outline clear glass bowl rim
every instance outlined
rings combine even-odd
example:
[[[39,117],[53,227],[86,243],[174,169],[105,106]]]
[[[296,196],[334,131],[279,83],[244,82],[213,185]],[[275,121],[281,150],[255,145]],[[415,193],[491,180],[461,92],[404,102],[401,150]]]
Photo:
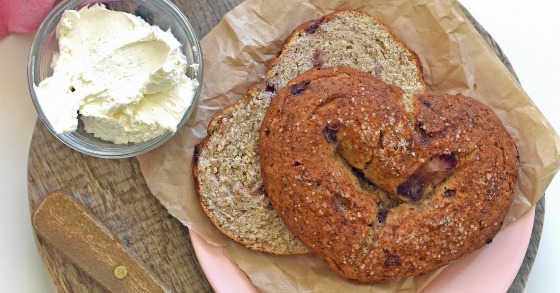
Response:
[[[112,144],[116,147],[105,147],[85,142],[71,133],[67,134],[56,133],[46,118],[38,101],[34,88],[36,81],[41,82],[41,60],[44,48],[51,38],[62,15],[65,10],[76,9],[97,3],[120,2],[128,2],[125,0],[64,0],[54,7],[39,27],[31,47],[28,62],[28,84],[32,100],[41,120],[46,127],[56,138],[69,147],[81,153],[100,158],[118,159],[131,157],[146,153],[158,147],[170,139],[175,134],[170,132],[141,143],[126,144],[122,145]],[[191,50],[193,60],[189,60],[189,64],[199,64],[194,76],[189,76],[199,82],[191,105],[184,115],[177,127],[177,132],[181,129],[197,105],[202,86],[203,70],[203,59],[200,44],[192,25],[181,10],[168,0],[135,0],[134,2],[148,3],[157,6],[179,22],[180,26],[185,30],[190,48],[184,47],[183,50]],[[104,142],[110,146],[111,142]]]

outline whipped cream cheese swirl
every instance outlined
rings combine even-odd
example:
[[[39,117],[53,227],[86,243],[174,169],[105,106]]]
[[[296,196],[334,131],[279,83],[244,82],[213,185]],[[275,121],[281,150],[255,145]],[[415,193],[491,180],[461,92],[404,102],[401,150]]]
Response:
[[[42,109],[56,133],[70,133],[76,130],[78,125],[78,114],[83,119],[85,130],[99,138],[119,144],[145,141],[168,132],[174,132],[182,117],[193,101],[195,91],[198,86],[197,81],[189,79],[185,74],[188,63],[185,56],[181,51],[181,45],[170,31],[164,31],[156,26],[152,26],[139,17],[123,12],[107,10],[104,6],[95,4],[78,10],[69,10],[64,13],[57,27],[59,53],[53,64],[54,72],[52,76],[45,79],[36,87],[38,99]]]

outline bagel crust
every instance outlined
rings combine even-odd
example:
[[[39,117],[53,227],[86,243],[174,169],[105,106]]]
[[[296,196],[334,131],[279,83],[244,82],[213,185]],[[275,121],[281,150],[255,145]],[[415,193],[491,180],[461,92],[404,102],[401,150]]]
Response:
[[[364,282],[372,282],[415,275],[440,267],[460,258],[489,243],[499,230],[513,200],[513,191],[519,166],[516,146],[502,123],[489,107],[469,97],[436,93],[411,95],[366,73],[345,66],[326,69],[313,69],[293,79],[272,101],[261,128],[259,143],[259,154],[265,190],[274,207],[288,227],[311,251],[319,256],[343,277]]]

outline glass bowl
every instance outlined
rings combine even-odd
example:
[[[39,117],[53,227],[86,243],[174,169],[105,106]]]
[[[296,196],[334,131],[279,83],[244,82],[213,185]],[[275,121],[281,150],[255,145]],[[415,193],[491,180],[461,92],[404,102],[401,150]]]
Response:
[[[169,29],[181,44],[183,53],[186,57],[188,62],[186,75],[190,78],[199,81],[192,104],[185,113],[177,127],[177,132],[182,127],[196,106],[201,89],[203,72],[202,55],[198,39],[186,16],[172,3],[166,0],[67,0],[58,4],[50,13],[39,27],[32,45],[28,62],[28,82],[33,102],[41,120],[54,136],[71,148],[82,153],[96,157],[105,158],[123,158],[135,156],[145,153],[161,145],[172,137],[175,133],[169,132],[144,142],[122,144],[118,144],[100,139],[85,131],[80,118],[77,130],[69,134],[56,133],[42,110],[35,91],[35,86],[39,85],[41,81],[53,74],[52,64],[53,56],[58,52],[58,41],[56,35],[56,27],[64,11],[72,9],[77,10],[87,5],[102,3],[110,10],[122,11],[139,16],[151,25],[156,25],[165,31]],[[191,67],[192,64],[198,64],[196,68]]]

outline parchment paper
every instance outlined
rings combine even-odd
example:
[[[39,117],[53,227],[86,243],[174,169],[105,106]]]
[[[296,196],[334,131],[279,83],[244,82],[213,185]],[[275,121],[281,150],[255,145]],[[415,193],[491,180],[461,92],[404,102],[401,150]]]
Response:
[[[207,124],[216,113],[243,97],[247,89],[262,80],[268,64],[278,53],[285,39],[294,28],[303,22],[337,10],[351,8],[364,10],[387,24],[420,58],[425,74],[425,79],[430,90],[469,95],[484,102],[493,108],[517,143],[521,163],[518,181],[515,190],[516,198],[505,222],[506,225],[527,211],[541,197],[560,166],[560,138],[507,69],[466,18],[457,2],[446,0],[435,1],[421,0],[377,0],[365,1],[321,0],[285,1],[247,0],[227,14],[223,19],[201,42],[204,55],[204,80],[199,106],[182,130],[166,144],[155,150],[138,158],[142,172],[151,191],[174,216],[214,245],[225,246],[225,254],[245,271],[259,290],[271,292],[310,291],[332,292],[345,290],[374,292],[389,291],[420,291],[440,270],[417,277],[366,285],[346,281],[338,277],[319,259],[311,255],[295,256],[273,256],[248,250],[228,239],[213,226],[201,209],[194,189],[191,169],[193,148],[206,134]]]

